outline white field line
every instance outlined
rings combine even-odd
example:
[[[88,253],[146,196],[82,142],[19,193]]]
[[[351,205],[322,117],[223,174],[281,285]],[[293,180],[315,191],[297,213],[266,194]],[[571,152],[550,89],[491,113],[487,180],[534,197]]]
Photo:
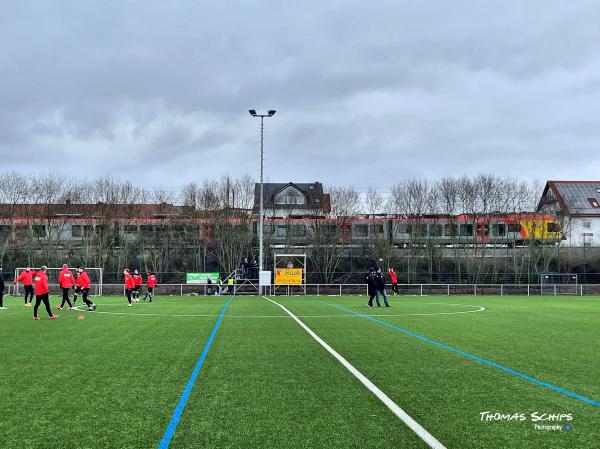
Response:
[[[90,312],[90,313],[112,315],[137,316],[166,317],[218,317],[218,314],[172,314],[150,313],[113,312],[101,311]],[[457,312],[420,313],[394,314],[372,314],[364,315],[372,317],[391,317],[414,316],[424,316],[447,315],[482,312],[486,309],[481,306],[473,306],[479,308],[476,310]],[[348,314],[331,314],[327,315],[298,315],[299,318],[360,318],[360,315]],[[280,318],[289,319],[289,315],[228,315],[227,318]],[[74,310],[82,312],[87,312],[87,310],[75,307]]]
[[[372,382],[345,359],[308,327],[296,316],[285,307],[277,302],[272,300],[265,296],[263,298],[278,306],[282,309],[293,319],[312,337],[367,388],[371,392],[386,405],[386,407],[400,419],[430,447],[433,449],[446,449],[446,447],[440,442],[401,408]]]

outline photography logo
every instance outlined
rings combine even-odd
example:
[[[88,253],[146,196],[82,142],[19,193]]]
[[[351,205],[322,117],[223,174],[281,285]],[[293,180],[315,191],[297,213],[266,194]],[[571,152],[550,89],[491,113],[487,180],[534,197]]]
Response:
[[[486,411],[480,413],[480,421],[485,423],[504,422],[529,422],[533,424],[533,429],[540,431],[570,431],[574,428],[570,422],[574,420],[572,413],[546,413],[538,412],[526,413],[520,412],[506,413]]]

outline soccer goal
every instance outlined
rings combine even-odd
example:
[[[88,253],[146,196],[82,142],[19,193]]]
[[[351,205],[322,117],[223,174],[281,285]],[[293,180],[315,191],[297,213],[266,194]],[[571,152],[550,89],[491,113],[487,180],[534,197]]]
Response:
[[[540,276],[541,295],[579,295],[580,293],[577,274],[571,273],[542,273]]]
[[[103,272],[102,268],[86,268],[85,270],[89,276],[91,285],[90,292],[90,296],[102,296],[103,276]],[[58,275],[63,268],[48,267],[47,270],[48,282],[51,289],[52,290],[58,287]],[[23,285],[20,283],[15,286],[14,295],[17,296],[23,294]],[[15,271],[15,280],[23,270],[25,272],[25,268],[17,268]],[[70,268],[71,273],[76,277],[76,268]],[[31,268],[34,272],[39,268]]]

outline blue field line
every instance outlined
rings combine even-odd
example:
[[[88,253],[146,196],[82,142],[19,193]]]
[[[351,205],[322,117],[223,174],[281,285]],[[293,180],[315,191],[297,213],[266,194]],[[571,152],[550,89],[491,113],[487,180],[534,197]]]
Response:
[[[177,427],[186,404],[195,382],[213,341],[227,308],[233,299],[231,295],[228,300],[224,305],[220,313],[198,361],[187,383],[180,399],[174,411],[170,421],[166,429],[163,437],[158,447],[160,449],[167,449],[173,436]]]
[[[322,301],[317,302],[363,317],[370,320],[387,327],[398,331],[426,342],[439,347],[453,352],[496,368],[534,383],[571,397],[600,408],[600,402],[540,380],[505,366],[477,356],[417,334],[368,315],[334,304]]]

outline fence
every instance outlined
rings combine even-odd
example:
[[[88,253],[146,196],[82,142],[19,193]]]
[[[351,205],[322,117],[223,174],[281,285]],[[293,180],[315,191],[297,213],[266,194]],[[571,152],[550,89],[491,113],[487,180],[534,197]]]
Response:
[[[398,284],[399,294],[407,296],[450,296],[454,295],[475,296],[491,295],[506,296],[516,295],[529,296],[559,296],[563,295],[580,296],[587,296],[600,295],[600,284],[502,284]],[[286,296],[297,295],[324,296],[331,295],[337,296],[348,295],[367,295],[367,284],[307,284],[303,285],[273,285],[265,287],[267,293],[271,295],[282,295]],[[155,296],[179,296],[192,295],[207,296],[209,285],[186,284],[163,284],[155,287]],[[242,284],[228,285],[221,285],[222,294],[228,294],[233,293],[237,295],[257,295],[259,292],[257,284],[247,282]],[[103,284],[102,291],[104,296],[116,296],[124,294],[124,284]],[[50,295],[61,295],[62,291],[57,284],[50,284]],[[14,295],[19,293],[13,285],[6,285],[5,295]],[[214,284],[210,287],[213,295],[218,293],[219,289],[218,285]],[[388,285],[388,293],[392,292]],[[147,291],[144,285],[143,292]]]

